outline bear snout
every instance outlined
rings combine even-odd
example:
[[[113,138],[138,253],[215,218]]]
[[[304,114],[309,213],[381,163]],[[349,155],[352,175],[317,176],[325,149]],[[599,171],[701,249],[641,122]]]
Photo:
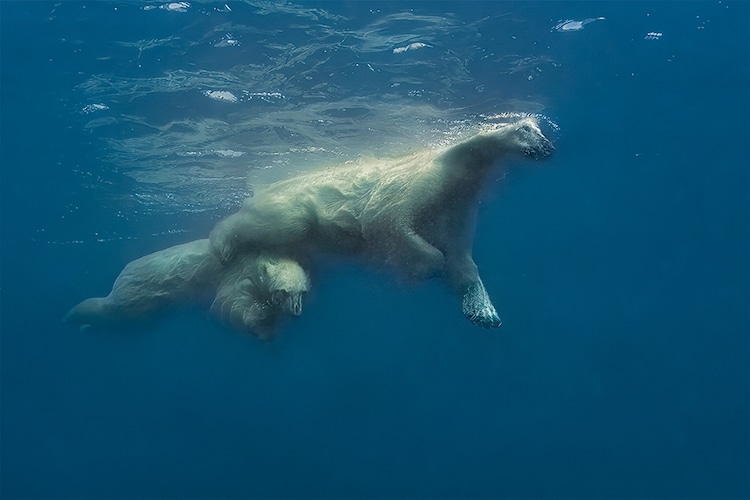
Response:
[[[524,154],[536,160],[545,158],[551,155],[555,149],[553,144],[545,136],[540,134],[536,139],[536,143],[531,145],[527,148],[525,148]]]

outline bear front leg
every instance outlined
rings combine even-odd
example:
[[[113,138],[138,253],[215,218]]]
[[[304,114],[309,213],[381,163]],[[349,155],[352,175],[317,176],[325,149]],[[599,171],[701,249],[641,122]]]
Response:
[[[486,328],[493,328],[501,326],[502,322],[488,294],[478,273],[477,266],[470,257],[465,257],[457,261],[449,260],[447,264],[447,275],[454,292],[462,299],[462,311],[465,317],[473,323]]]
[[[262,199],[259,195],[258,199],[247,201],[238,212],[219,222],[210,233],[209,239],[214,252],[222,264],[227,264],[246,251],[272,247],[282,247],[297,250],[297,245],[310,243],[311,228],[314,223],[314,218],[303,203]]]
[[[240,214],[234,214],[219,222],[209,234],[209,240],[212,248],[215,254],[223,264],[230,262],[235,255],[239,253],[239,248],[242,244],[240,237],[241,233],[240,229],[243,221]]]
[[[406,232],[377,237],[388,240],[386,260],[406,276],[412,279],[419,280],[429,279],[442,274],[445,266],[445,258],[442,252],[419,235],[413,232],[405,231]]]
[[[477,278],[476,282],[473,283],[467,287],[463,294],[462,303],[462,309],[465,316],[473,323],[485,328],[500,327],[502,322],[484,287],[481,279]]]
[[[255,286],[251,280],[246,278],[221,283],[217,291],[216,297],[210,308],[211,313],[217,316],[220,320],[239,331],[251,333],[261,338],[269,338],[271,334],[278,315],[276,308],[257,295],[254,290]]]

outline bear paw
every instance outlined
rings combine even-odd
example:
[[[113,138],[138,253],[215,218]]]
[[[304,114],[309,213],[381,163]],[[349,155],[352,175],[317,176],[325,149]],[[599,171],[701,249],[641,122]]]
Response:
[[[493,328],[501,326],[502,322],[493,305],[490,300],[488,295],[480,281],[470,286],[464,294],[462,307],[464,315],[473,323],[486,328]]]

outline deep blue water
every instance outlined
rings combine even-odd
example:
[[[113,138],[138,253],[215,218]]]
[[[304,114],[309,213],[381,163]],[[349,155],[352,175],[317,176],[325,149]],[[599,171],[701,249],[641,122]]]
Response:
[[[0,494],[3,498],[234,497],[585,497],[741,498],[750,495],[748,338],[750,5],[746,2],[294,2],[215,3],[3,2],[0,6],[1,331]],[[557,153],[545,163],[517,166],[491,189],[480,210],[474,257],[505,324],[488,332],[466,322],[453,298],[437,283],[406,285],[377,270],[334,260],[320,264],[305,312],[269,344],[229,331],[198,308],[177,311],[148,326],[122,331],[79,332],[60,321],[67,309],[88,296],[106,294],[122,266],[139,255],[205,236],[215,222],[233,211],[255,184],[325,163],[430,147],[505,112],[537,113],[556,142]]]

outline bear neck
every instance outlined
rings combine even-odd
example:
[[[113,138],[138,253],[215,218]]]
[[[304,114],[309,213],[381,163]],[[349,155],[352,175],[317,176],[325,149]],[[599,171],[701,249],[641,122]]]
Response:
[[[504,147],[502,141],[498,141],[496,137],[490,136],[479,136],[459,144],[445,151],[439,158],[439,162],[444,170],[444,179],[454,188],[467,194],[471,193],[478,194],[490,174],[501,161],[503,157],[508,155],[510,151]]]

